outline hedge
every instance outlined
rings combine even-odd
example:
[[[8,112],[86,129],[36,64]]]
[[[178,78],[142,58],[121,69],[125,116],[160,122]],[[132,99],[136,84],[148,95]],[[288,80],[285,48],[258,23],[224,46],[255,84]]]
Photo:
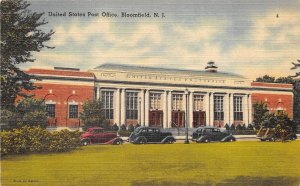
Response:
[[[61,152],[68,151],[77,147],[80,146],[80,131],[75,131],[73,132],[66,130],[50,132],[40,127],[35,127],[23,126],[23,127],[9,131],[4,131],[0,133],[1,139],[1,155],[10,154],[21,154],[31,152]]]

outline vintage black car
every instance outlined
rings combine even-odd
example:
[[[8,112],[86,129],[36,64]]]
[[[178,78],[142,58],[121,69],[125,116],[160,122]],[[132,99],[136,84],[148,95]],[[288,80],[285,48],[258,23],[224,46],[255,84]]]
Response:
[[[203,143],[203,142],[207,143],[213,141],[229,142],[236,141],[236,139],[230,134],[225,132],[221,132],[219,128],[213,127],[198,127],[195,132],[193,132],[192,136],[192,140],[197,142],[198,143]]]
[[[131,134],[128,139],[129,142],[135,144],[155,143],[173,143],[176,141],[175,139],[170,132],[162,132],[159,128],[153,127],[137,127]]]

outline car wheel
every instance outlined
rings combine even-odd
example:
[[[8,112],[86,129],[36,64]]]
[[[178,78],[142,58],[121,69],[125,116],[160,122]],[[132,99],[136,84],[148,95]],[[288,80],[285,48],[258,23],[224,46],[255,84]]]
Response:
[[[271,142],[275,142],[275,138],[273,137],[271,137],[269,141]]]
[[[204,141],[205,143],[209,143],[211,141],[209,139],[205,139]]]
[[[139,139],[138,144],[145,144],[147,142],[143,139]]]
[[[234,142],[235,141],[232,137],[229,141],[230,142]]]
[[[122,141],[120,140],[116,140],[114,144],[117,145],[121,145],[122,143]]]
[[[175,141],[171,139],[169,140],[168,141],[169,144],[173,144],[174,142]]]
[[[90,144],[89,140],[83,140],[82,143],[83,146],[86,146]]]

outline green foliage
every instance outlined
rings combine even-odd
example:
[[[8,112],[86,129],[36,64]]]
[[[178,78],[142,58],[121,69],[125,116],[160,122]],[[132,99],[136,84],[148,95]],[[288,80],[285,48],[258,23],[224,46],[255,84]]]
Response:
[[[283,112],[278,112],[276,115],[276,120],[274,128],[275,128],[275,135],[280,136],[282,142],[286,141],[285,140],[286,135],[287,135],[292,132],[295,132],[296,130],[296,124],[292,121],[289,119],[287,114]]]
[[[256,82],[260,82],[273,83],[275,82],[275,77],[272,77],[268,75],[263,75],[265,76],[256,78]]]
[[[17,67],[18,64],[30,62],[34,62],[35,59],[32,56],[32,52],[40,52],[44,47],[51,48],[43,44],[49,40],[54,32],[52,30],[48,33],[46,33],[42,30],[39,27],[48,23],[44,19],[40,20],[43,14],[44,13],[39,13],[33,12],[27,9],[30,4],[22,0],[1,0],[1,14],[0,18],[1,26],[1,98],[1,107],[3,108],[12,109],[17,95],[22,96],[27,96],[20,90],[32,90],[36,88],[30,80],[37,79],[33,76],[25,73]]]
[[[122,124],[120,128],[120,130],[126,130],[126,125],[124,124]]]
[[[127,129],[129,132],[133,132],[134,131],[134,127],[131,123],[130,125],[128,125]]]
[[[16,110],[16,115],[18,116],[18,120],[17,122],[18,126],[22,126],[26,125],[33,126],[41,126],[42,128],[46,128],[48,123],[47,119],[47,115],[46,106],[43,100],[31,98],[25,98],[17,105]]]
[[[17,126],[16,117],[17,119],[16,113],[6,109],[1,109],[0,112],[1,118],[0,116],[1,121],[0,122],[1,126],[1,130],[8,130],[12,128],[16,128]]]
[[[4,131],[0,133],[1,137],[1,155],[10,154],[19,154],[31,152],[59,152],[68,151],[77,147],[80,146],[80,135],[79,131],[71,132],[67,130],[55,131],[52,133],[38,126],[38,127],[24,126],[18,129],[14,129],[11,131]]]
[[[242,130],[242,127],[239,123],[236,127],[236,130]]]
[[[118,125],[115,123],[112,127],[113,132],[114,131],[118,131],[119,129]]]
[[[86,128],[95,126],[102,127],[106,128],[104,121],[105,121],[104,116],[104,112],[102,108],[102,102],[99,100],[88,100],[83,104],[83,108],[81,113],[80,114],[80,118]]]
[[[254,103],[253,106],[254,111],[253,116],[253,120],[254,126],[255,128],[259,128],[259,127],[263,121],[264,119],[265,114],[268,113],[267,105],[265,103],[261,102],[256,102],[258,103]]]
[[[230,130],[235,130],[235,126],[236,125],[232,124],[231,123]]]
[[[253,125],[252,124],[248,124],[247,129],[249,130],[253,130]]]
[[[226,123],[224,127],[227,129],[225,130],[230,130],[230,126]]]
[[[131,133],[132,132],[130,132],[126,130],[119,130],[118,133],[120,136],[125,137],[129,137]]]
[[[10,110],[5,109],[1,110],[1,125],[2,129],[6,129],[7,130],[19,127],[26,125],[33,126],[39,126],[43,128],[46,128],[48,123],[47,118],[46,106],[45,105],[43,101],[43,100],[31,98],[24,98],[24,99],[20,101],[14,109]]]

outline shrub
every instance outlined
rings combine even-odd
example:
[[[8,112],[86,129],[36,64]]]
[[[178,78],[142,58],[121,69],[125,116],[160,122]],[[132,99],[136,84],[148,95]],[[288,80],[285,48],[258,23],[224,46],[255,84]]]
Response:
[[[236,127],[236,130],[242,130],[242,127],[239,123]]]
[[[236,125],[232,124],[231,123],[230,130],[235,130],[235,126]]]
[[[0,133],[1,137],[1,155],[10,154],[21,154],[29,152],[59,152],[68,151],[77,147],[80,146],[80,132],[78,131],[73,132],[66,130],[59,131],[55,131],[51,133],[45,129],[43,129],[40,127],[35,127],[23,126],[22,128],[11,130],[13,131],[4,131]]]
[[[246,130],[247,128],[245,124],[242,125],[242,130]]]
[[[133,132],[134,131],[134,127],[131,123],[130,126],[129,124],[127,129],[129,132]]]
[[[131,132],[124,130],[119,130],[118,133],[120,136],[125,137],[129,137],[131,133]]]
[[[254,129],[252,124],[248,124],[248,125],[247,129],[252,130]]]
[[[113,132],[114,131],[118,131],[119,129],[118,125],[115,123],[112,127]]]
[[[126,130],[126,128],[125,124],[122,124],[120,128],[120,130]]]
[[[226,123],[224,127],[227,129],[225,130],[230,130],[230,128],[228,124]]]

